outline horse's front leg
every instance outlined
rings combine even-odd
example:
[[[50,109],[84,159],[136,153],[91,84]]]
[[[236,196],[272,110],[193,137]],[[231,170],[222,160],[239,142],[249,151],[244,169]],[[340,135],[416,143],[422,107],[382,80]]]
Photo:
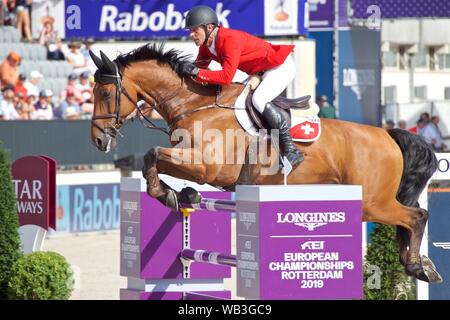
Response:
[[[180,202],[196,202],[200,201],[200,196],[191,188],[186,188],[179,192],[175,191],[158,178],[158,172],[166,173],[174,177],[194,181],[200,183],[205,183],[205,177],[206,167],[202,164],[196,164],[186,160],[186,156],[193,159],[199,155],[197,149],[178,149],[155,147],[148,151],[144,158],[143,176],[147,181],[147,193],[152,197],[158,199],[161,203],[175,211],[178,211]]]
[[[144,165],[142,171],[144,177],[147,181],[147,193],[152,197],[157,199],[164,205],[170,208],[175,211],[178,211],[178,202],[177,195],[176,191],[172,189],[159,179],[157,166],[158,158],[159,147],[154,147],[148,151],[144,157]]]

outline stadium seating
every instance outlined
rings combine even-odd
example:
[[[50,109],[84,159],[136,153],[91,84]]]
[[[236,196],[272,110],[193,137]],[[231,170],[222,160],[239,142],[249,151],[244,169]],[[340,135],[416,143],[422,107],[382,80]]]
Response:
[[[45,47],[35,43],[20,43],[20,35],[17,29],[10,26],[4,26],[0,28],[0,63],[4,60],[10,51],[16,51],[22,58],[21,64],[19,67],[19,72],[28,78],[31,71],[36,70],[42,73],[44,77],[39,85],[40,89],[51,89],[54,93],[55,101],[58,101],[59,93],[67,86],[67,77],[72,71],[72,67],[66,60],[56,61],[47,60],[47,51]]]

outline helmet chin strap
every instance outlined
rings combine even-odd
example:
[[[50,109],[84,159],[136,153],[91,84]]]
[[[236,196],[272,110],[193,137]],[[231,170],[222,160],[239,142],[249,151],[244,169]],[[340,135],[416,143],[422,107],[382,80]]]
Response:
[[[207,27],[206,25],[202,25],[203,28],[205,32],[205,40],[203,44],[203,45],[207,45],[207,43],[211,34],[213,33],[217,26],[214,26],[213,30],[210,32],[207,31]]]

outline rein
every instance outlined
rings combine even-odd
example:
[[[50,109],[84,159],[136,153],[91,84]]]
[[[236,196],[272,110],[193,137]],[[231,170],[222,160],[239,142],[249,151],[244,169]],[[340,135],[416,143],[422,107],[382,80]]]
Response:
[[[177,123],[182,120],[188,117],[197,112],[205,110],[218,108],[225,109],[234,109],[234,106],[230,105],[223,105],[218,102],[218,98],[220,94],[221,90],[219,85],[217,92],[216,90],[215,100],[213,104],[203,106],[195,108],[196,109],[189,110],[177,116],[173,119],[169,125],[170,131],[174,131],[173,130],[176,124]]]
[[[197,112],[205,110],[218,108],[227,109],[234,109],[234,106],[227,105],[223,105],[218,102],[218,98],[220,94],[220,86],[219,86],[215,96],[215,100],[213,104],[203,106],[190,110],[178,115],[169,123],[168,122],[169,131],[162,127],[155,125],[148,117],[144,115],[139,104],[132,99],[125,87],[122,86],[122,76],[119,70],[118,62],[114,61],[116,74],[101,74],[96,76],[96,82],[104,84],[109,83],[114,84],[116,89],[115,102],[115,108],[114,113],[93,116],[91,122],[97,128],[104,134],[115,138],[117,134],[123,137],[123,136],[120,132],[121,127],[125,121],[120,119],[120,100],[122,93],[132,103],[144,120],[151,125],[147,125],[143,124],[146,128],[151,129],[159,130],[168,135],[172,132],[176,124],[180,121],[188,117]],[[181,85],[173,94],[166,98],[161,102],[150,107],[150,110],[157,110],[158,106],[163,105],[178,95],[184,84],[184,78],[181,78]],[[106,127],[99,125],[95,120],[104,119],[110,119],[115,118],[115,123]]]

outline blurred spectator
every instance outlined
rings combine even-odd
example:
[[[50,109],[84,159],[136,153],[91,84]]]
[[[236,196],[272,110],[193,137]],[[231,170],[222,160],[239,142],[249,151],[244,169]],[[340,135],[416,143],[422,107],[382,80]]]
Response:
[[[80,118],[80,112],[73,106],[68,106],[65,110],[65,111],[63,115],[63,119],[68,120],[79,120]]]
[[[436,129],[441,136],[442,136],[442,135],[441,131],[439,127],[440,117],[436,115],[437,116],[432,116],[430,121],[432,124]]]
[[[84,43],[84,48],[81,49],[81,52],[85,58],[85,59],[87,62],[87,67],[91,74],[94,74],[97,69],[97,68],[95,65],[95,64],[90,56],[89,51],[92,50],[92,47],[95,42],[93,38],[88,38]]]
[[[52,110],[55,110],[55,105],[54,107],[53,99],[54,95],[52,90],[48,89],[46,89],[45,92],[45,96],[49,105],[52,107]]]
[[[441,151],[443,147],[443,142],[442,138],[439,134],[435,127],[432,123],[428,123],[428,124],[424,126],[424,128],[420,130],[419,135],[423,137],[426,142],[432,146],[435,151]]]
[[[39,43],[47,48],[47,60],[66,60],[62,51],[62,45],[61,41],[58,36],[58,32],[54,28],[54,18],[50,16],[44,16],[41,20],[43,27],[39,37]]]
[[[321,95],[318,101],[318,103],[320,110],[318,114],[319,117],[322,118],[336,119],[336,114],[335,110],[333,106],[329,104],[328,100],[326,95]]]
[[[430,114],[427,112],[425,112],[420,115],[420,119],[423,119],[426,123],[427,125],[430,121]]]
[[[21,59],[20,55],[12,50],[6,58],[0,65],[0,89],[7,85],[11,85],[14,87],[17,83],[19,79],[19,74],[17,68],[20,63]]]
[[[31,109],[32,107],[33,109],[34,112],[34,106],[37,100],[37,96],[33,94],[27,94],[27,102]]]
[[[73,90],[67,90],[65,99],[61,104],[58,109],[56,113],[56,116],[60,118],[64,118],[66,117],[67,109],[71,108],[77,112],[80,117],[81,111],[81,109],[79,104],[77,103]]]
[[[3,24],[7,26],[16,26],[17,17],[16,16],[15,0],[7,0],[5,5],[3,7]]]
[[[27,90],[24,85],[25,80],[26,82],[26,77],[24,74],[20,74],[19,77],[19,79],[15,87],[14,86],[14,91],[16,95],[20,93],[21,93],[24,98],[24,101],[27,101]]]
[[[14,106],[14,94],[13,87],[9,85],[8,85],[3,88],[2,93],[3,97],[0,101],[0,110],[3,116],[2,120],[16,120],[20,119],[20,115],[19,114],[16,110]]]
[[[439,127],[440,117],[438,116],[432,116],[429,125],[433,126],[438,137],[436,146],[435,147],[436,151],[442,151],[446,150],[447,147],[445,143],[443,143],[443,136],[441,131]]]
[[[396,126],[395,125],[394,121],[390,120],[387,120],[384,126],[384,127],[387,131],[388,129],[392,129]]]
[[[75,86],[81,94],[83,98],[83,102],[94,102],[92,101],[93,95],[93,90],[90,83],[89,79],[90,77],[90,72],[88,71],[84,71],[86,72],[81,73],[79,79],[79,83],[75,85]]]
[[[416,134],[420,135],[421,130],[425,127],[426,123],[426,121],[424,119],[420,118],[419,119],[416,123],[416,126],[413,127],[408,129],[408,131],[409,131]]]
[[[16,110],[19,114],[22,120],[29,120],[31,119],[31,115],[35,110],[33,105],[30,105],[25,101],[26,97],[20,92],[19,91],[16,95],[15,100],[15,108]]]
[[[25,81],[24,87],[26,88],[28,96],[29,95],[39,96],[39,89],[38,85],[43,76],[39,71],[35,70],[33,70],[30,74],[30,80],[26,82]]]
[[[5,0],[0,0],[0,26],[3,26],[4,24],[4,12],[6,4],[4,1]]]
[[[60,97],[61,101],[65,100],[68,91],[71,91],[75,97],[76,102],[80,105],[83,101],[83,97],[76,85],[76,81],[78,78],[77,74],[73,73],[68,76],[68,82],[66,88],[60,93]]]
[[[33,41],[32,40],[30,22],[30,13],[27,6],[31,5],[32,1],[33,0],[16,0],[16,9],[17,23],[17,27],[22,38],[22,41],[29,42]]]
[[[405,130],[407,130],[406,127],[406,121],[402,120],[399,120],[398,123],[398,128]]]
[[[71,41],[68,46],[70,50],[70,51],[67,56],[67,59],[69,63],[73,66],[74,70],[74,72],[78,75],[83,72],[88,70],[87,69],[87,62],[84,56],[80,51],[81,45],[81,43],[76,41]]]
[[[76,87],[82,95],[83,99],[80,105],[82,114],[81,118],[86,119],[90,119],[93,113],[94,106],[93,102],[94,98],[93,91],[90,80],[90,71],[85,71],[80,75],[79,82]]]
[[[54,116],[52,108],[50,104],[48,103],[47,94],[45,90],[42,90],[39,95],[39,99],[37,103],[34,106],[35,110],[32,115],[32,119],[35,120],[52,120]]]

